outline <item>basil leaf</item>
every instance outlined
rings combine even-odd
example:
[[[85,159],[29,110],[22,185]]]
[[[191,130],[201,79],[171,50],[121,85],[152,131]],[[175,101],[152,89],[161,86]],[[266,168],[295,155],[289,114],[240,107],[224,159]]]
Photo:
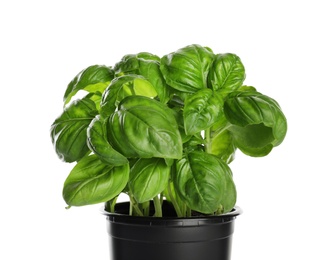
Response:
[[[120,166],[114,166],[102,163],[96,155],[90,155],[92,156],[85,157],[76,164],[65,181],[63,191],[63,198],[69,206],[80,206],[94,204],[108,201],[118,195],[125,187],[129,178],[129,165],[127,164]]]
[[[230,92],[234,91],[239,88],[242,84],[245,78],[245,70],[243,65],[239,57],[234,54],[229,53],[225,54],[217,54],[214,59],[211,67],[209,73],[208,78],[209,84],[213,90],[221,90],[224,92]]]
[[[211,89],[202,89],[197,92],[193,95],[186,99],[183,113],[184,119],[185,132],[189,135],[197,133],[210,127],[222,117],[223,102],[215,95]]]
[[[129,163],[125,156],[116,151],[109,143],[107,139],[107,134],[105,126],[104,121],[100,119],[100,116],[96,116],[89,125],[87,129],[87,142],[88,146],[99,158],[102,162],[116,166],[123,165]]]
[[[84,90],[93,93],[99,92],[102,93],[106,88],[114,77],[114,73],[113,68],[102,65],[93,65],[81,71],[68,85],[66,91],[64,95],[64,104],[67,104],[76,93],[80,90]]]
[[[166,164],[164,159],[160,158],[151,158],[149,159],[139,159],[134,165],[131,169],[129,183],[128,181],[129,188],[138,203],[142,203],[150,200],[163,191],[167,186],[169,180],[171,167]]]
[[[157,56],[146,52],[142,52],[135,55],[125,55],[120,62],[115,65],[115,70],[118,75],[129,74],[135,74],[140,75],[147,79],[154,87],[161,102],[166,103],[169,99],[169,90],[167,85],[160,70],[160,58]]]
[[[273,148],[281,143],[285,137],[287,129],[287,121],[278,103],[269,97],[257,92],[250,92],[238,92],[230,95],[228,99],[225,101],[224,108],[225,116],[232,125],[228,130],[232,133],[235,144],[241,151],[250,156],[266,156]]]
[[[63,112],[54,122],[51,127],[51,138],[57,154],[59,158],[67,162],[71,162],[78,161],[88,153],[89,149],[86,142],[87,136],[87,128],[90,123],[97,114],[98,112],[96,109],[95,103],[90,99],[91,95],[90,94],[80,100],[77,100],[70,104],[70,106],[66,107]]]
[[[108,116],[115,111],[121,100],[128,96],[135,95],[140,95],[150,97],[154,97],[158,94],[155,89],[151,83],[143,77],[139,75],[130,74],[128,75],[124,75],[120,77],[115,78],[107,88],[102,96],[102,100],[100,105],[101,109],[101,114],[104,116]]]
[[[210,153],[215,155],[221,159],[228,164],[234,160],[235,153],[236,149],[236,145],[235,147],[234,142],[232,134],[228,130],[224,130],[217,133],[214,133],[211,138],[211,148]]]
[[[233,207],[235,203],[236,193],[235,187],[232,178],[232,174],[230,168],[222,160],[218,160],[215,156],[201,151],[194,151],[196,152],[189,153],[186,158],[183,158],[176,163],[176,171],[173,177],[174,185],[177,192],[183,201],[192,209],[206,214],[210,214],[214,212],[222,205],[225,210],[228,210]]]
[[[152,54],[148,52],[141,52],[136,55],[138,57],[136,58],[152,61],[160,61],[160,57],[159,57],[156,55]]]
[[[160,101],[164,103],[168,102],[170,97],[169,89],[165,81],[161,72],[159,62],[154,60],[149,60],[139,59],[139,74],[143,76],[152,83],[156,91]]]
[[[165,79],[167,84],[173,88],[185,92],[194,93],[198,90],[207,87],[207,78],[210,66],[212,62],[214,54],[212,53],[210,49],[203,47],[199,45],[190,45],[167,55],[163,56],[161,59],[160,68],[163,75]]]
[[[128,54],[122,57],[121,61],[115,64],[114,69],[117,76],[121,76],[125,74],[139,74],[140,61],[144,60],[145,61],[155,61],[159,62],[160,58],[156,55],[146,52],[140,52],[142,53],[134,54]]]
[[[182,157],[182,143],[181,138],[173,112],[167,106],[160,102],[143,96],[129,96],[122,100],[117,110],[110,118],[108,125],[109,140],[115,149],[127,157],[134,157],[149,158],[153,157],[170,158],[176,159]]]

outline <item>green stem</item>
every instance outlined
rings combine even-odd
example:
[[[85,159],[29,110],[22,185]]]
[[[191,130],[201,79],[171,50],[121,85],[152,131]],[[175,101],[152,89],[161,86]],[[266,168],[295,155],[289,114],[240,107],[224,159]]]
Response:
[[[114,213],[115,212],[115,208],[118,197],[117,195],[116,197],[111,200],[106,202],[105,205],[105,210],[108,212]]]
[[[129,194],[130,202],[132,203],[130,203],[133,208],[133,212],[130,212],[130,215],[133,215],[135,213],[139,216],[144,216],[144,215],[140,208],[139,209],[139,205],[138,203],[135,199],[131,194],[132,193],[127,193]]]
[[[205,131],[205,137],[206,143],[205,148],[206,146],[206,151],[207,153],[211,153],[211,135],[210,137],[211,133],[210,128],[207,128]]]
[[[186,216],[187,217],[191,217],[192,213],[191,208],[187,207]]]
[[[158,195],[153,198],[153,199],[155,210],[155,217],[162,217],[162,209],[159,197],[158,196]]]
[[[149,216],[150,214],[150,201],[146,201],[148,202],[144,202],[142,205],[143,212],[144,216]]]
[[[178,217],[183,217],[183,215],[179,205],[178,205],[177,201],[174,197],[171,189],[171,183],[169,182],[168,186],[167,190],[168,188],[168,193],[170,197],[170,199],[175,209],[176,213]]]

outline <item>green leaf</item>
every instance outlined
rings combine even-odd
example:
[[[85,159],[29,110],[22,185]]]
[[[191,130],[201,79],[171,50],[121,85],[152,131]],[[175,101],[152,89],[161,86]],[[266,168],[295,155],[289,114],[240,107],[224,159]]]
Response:
[[[89,151],[86,140],[87,140],[87,128],[90,123],[97,114],[98,112],[96,109],[95,103],[90,99],[91,93],[82,99],[74,101],[71,105],[65,108],[63,113],[55,120],[51,127],[51,138],[57,154],[59,158],[67,162],[71,162],[78,161],[88,153]]]
[[[64,95],[64,104],[67,104],[76,93],[80,90],[84,90],[93,93],[99,92],[102,93],[106,88],[114,77],[114,73],[113,68],[102,65],[93,65],[81,71],[68,85],[66,91]]]
[[[87,129],[87,136],[88,146],[99,158],[102,162],[116,166],[123,165],[129,163],[125,156],[116,151],[109,143],[107,139],[107,134],[104,121],[100,119],[100,115],[95,117]]]
[[[96,155],[90,155],[92,156],[85,157],[80,161],[76,165],[72,170],[64,183],[63,194],[64,199],[69,206],[81,206],[105,202],[117,196],[126,186],[129,178],[129,165],[127,164],[120,166],[114,166],[102,163]]]
[[[221,159],[228,164],[234,160],[235,153],[236,149],[236,147],[234,144],[233,136],[232,135],[228,130],[224,130],[217,133],[214,133],[211,138],[211,148],[210,153],[215,155]]]
[[[217,54],[214,59],[208,76],[208,80],[211,87],[215,90],[221,90],[224,92],[230,92],[234,91],[239,88],[242,84],[245,78],[245,70],[243,65],[239,57],[234,54],[229,53],[225,54]]]
[[[185,92],[194,93],[198,90],[207,87],[207,78],[210,66],[212,62],[214,54],[207,48],[203,47],[199,45],[190,45],[167,55],[163,56],[161,59],[160,68],[163,75],[165,79],[167,84],[173,88]]]
[[[176,171],[174,174],[173,179],[175,188],[181,199],[192,209],[199,212],[207,214],[213,213],[222,205],[224,209],[228,211],[231,210],[235,203],[236,199],[236,192],[232,177],[231,171],[227,164],[208,153],[195,151],[196,152],[189,153],[186,158],[179,160],[176,165]]]
[[[115,65],[115,68],[117,75],[131,74],[135,74],[140,75],[147,79],[154,87],[161,102],[166,103],[169,99],[169,89],[166,83],[160,70],[160,58],[157,56],[146,52],[142,52],[135,55],[129,54],[131,55],[125,55],[120,62]]]
[[[276,101],[268,97],[257,92],[247,92],[238,92],[231,94],[225,102],[224,107],[225,116],[232,125],[232,126],[227,129],[232,133],[235,144],[241,151],[250,156],[266,156],[273,148],[281,143],[285,137],[287,129],[287,121],[280,107]]]
[[[114,65],[114,70],[117,76],[121,76],[125,74],[139,74],[140,61],[155,61],[159,62],[160,58],[156,55],[146,52],[141,52],[137,54],[128,54],[122,57],[121,61],[120,61]]]
[[[182,157],[182,143],[181,138],[173,112],[167,106],[160,102],[143,96],[129,96],[122,100],[117,110],[110,118],[108,125],[109,140],[115,149],[127,157],[134,157],[149,158],[153,157],[170,158],[176,159]]]
[[[151,83],[143,77],[139,75],[129,74],[130,75],[125,75],[115,78],[107,88],[104,93],[102,99],[100,106],[101,106],[101,114],[104,116],[108,116],[115,111],[121,100],[128,96],[135,95],[139,95],[149,97],[156,97],[157,93],[155,89]]]
[[[159,62],[154,60],[151,60],[139,59],[139,74],[145,77],[154,87],[161,102],[165,103],[169,101],[170,97],[169,89],[165,81],[161,72]]]
[[[185,132],[189,135],[197,133],[210,127],[221,118],[223,110],[223,101],[219,99],[216,95],[214,95],[213,91],[209,89],[200,90],[190,97],[186,99],[183,113],[184,117]]]
[[[148,159],[140,159],[136,162],[132,168],[130,173],[129,188],[138,203],[142,203],[148,201],[152,199],[157,195],[161,193],[167,186],[169,180],[171,167],[166,164],[164,159],[160,158],[152,158]]]

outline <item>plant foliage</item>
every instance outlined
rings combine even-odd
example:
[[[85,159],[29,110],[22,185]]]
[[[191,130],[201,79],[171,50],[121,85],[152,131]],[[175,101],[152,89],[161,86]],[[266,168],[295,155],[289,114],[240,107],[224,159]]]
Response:
[[[273,99],[260,93],[253,87],[244,85],[245,69],[239,57],[232,53],[216,54],[209,48],[194,44],[160,57],[146,52],[126,55],[115,66],[94,65],[82,70],[69,84],[64,95],[64,110],[51,126],[51,137],[56,153],[63,161],[76,164],[65,181],[63,191],[63,198],[69,206],[80,206],[105,202],[113,205],[120,193],[128,194],[132,208],[131,213],[135,215],[149,215],[149,203],[154,200],[155,216],[162,216],[162,202],[164,198],[173,204],[178,216],[191,216],[193,211],[205,214],[216,214],[230,212],[236,202],[236,189],[229,165],[238,149],[247,155],[255,157],[266,156],[275,147],[282,143],[287,131],[287,121],[278,103]],[[74,99],[78,91],[85,91],[86,95],[80,99]]]

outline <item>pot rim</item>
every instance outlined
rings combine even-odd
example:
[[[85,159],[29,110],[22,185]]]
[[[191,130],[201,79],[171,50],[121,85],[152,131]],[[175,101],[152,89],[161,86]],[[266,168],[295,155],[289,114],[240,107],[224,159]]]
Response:
[[[239,206],[235,206],[230,212],[218,215],[203,215],[188,217],[166,216],[162,217],[146,216],[133,216],[123,213],[117,213],[119,212],[112,213],[105,210],[103,206],[101,209],[101,213],[106,216],[109,221],[115,222],[131,224],[140,224],[145,225],[147,224],[151,226],[157,225],[186,226],[190,226],[205,225],[217,222],[218,223],[222,223],[234,220],[237,216],[241,215],[243,211]],[[120,202],[115,205],[122,207],[129,205],[130,202],[126,201],[127,202]]]

